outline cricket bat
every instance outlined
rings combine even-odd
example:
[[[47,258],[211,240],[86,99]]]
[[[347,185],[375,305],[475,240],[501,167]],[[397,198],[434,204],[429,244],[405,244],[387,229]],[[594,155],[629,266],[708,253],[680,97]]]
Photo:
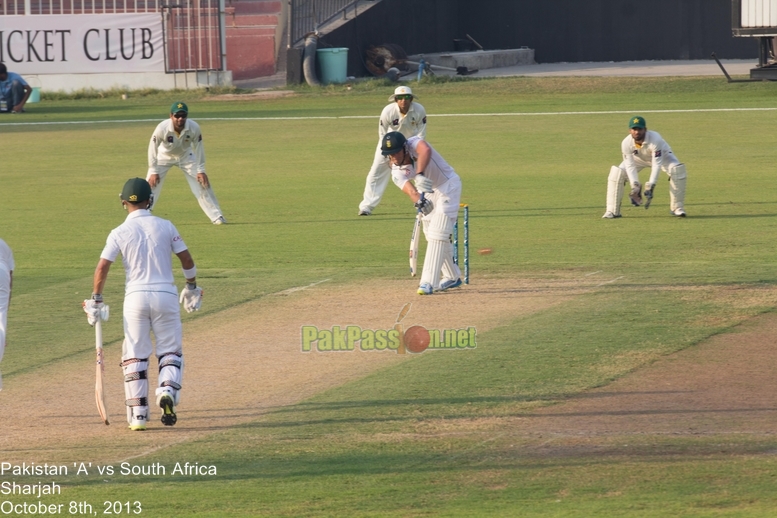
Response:
[[[410,242],[409,255],[410,269],[410,273],[413,277],[417,275],[417,270],[418,254],[421,229],[421,213],[419,212],[415,220]]]
[[[103,352],[102,321],[99,316],[95,324],[96,344],[96,372],[95,395],[98,411],[105,425],[110,425],[106,408],[103,386],[104,363]]]
[[[417,213],[411,238],[409,254],[410,268],[411,276],[416,276],[417,272],[417,263],[421,229],[421,219],[423,216],[420,208]],[[425,197],[425,193],[420,193],[420,200],[423,201]]]

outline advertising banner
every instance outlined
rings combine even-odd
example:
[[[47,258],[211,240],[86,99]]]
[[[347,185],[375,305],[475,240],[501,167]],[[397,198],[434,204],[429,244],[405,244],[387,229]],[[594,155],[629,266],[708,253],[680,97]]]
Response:
[[[0,16],[0,62],[5,63],[9,70],[21,74],[131,73],[136,72],[165,72],[163,44],[162,17],[159,13],[130,14]]]

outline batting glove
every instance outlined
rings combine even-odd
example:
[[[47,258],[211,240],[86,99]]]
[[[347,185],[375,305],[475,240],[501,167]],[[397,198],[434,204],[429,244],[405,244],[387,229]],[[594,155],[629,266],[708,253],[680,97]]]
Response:
[[[194,284],[187,282],[186,287],[181,291],[179,301],[183,306],[187,313],[191,313],[191,312],[200,310],[203,292],[202,288],[198,287]]]
[[[419,201],[414,204],[415,208],[425,216],[429,214],[433,209],[433,205],[431,200],[422,197]]]
[[[84,310],[87,315],[87,321],[90,326],[94,326],[97,322],[98,318],[103,321],[107,321],[109,317],[109,306],[105,305],[102,301],[98,301],[93,299],[88,299],[83,301],[82,305]]]
[[[428,193],[433,191],[432,180],[423,174],[419,174],[415,177],[414,181],[416,188],[419,192],[423,192]]]

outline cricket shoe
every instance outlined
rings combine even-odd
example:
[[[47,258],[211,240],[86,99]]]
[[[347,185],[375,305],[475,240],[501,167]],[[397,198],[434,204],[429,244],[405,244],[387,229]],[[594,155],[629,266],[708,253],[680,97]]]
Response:
[[[430,295],[433,293],[433,289],[430,283],[424,283],[419,286],[417,293],[420,295]]]
[[[455,279],[451,279],[442,281],[438,290],[434,290],[440,292],[459,287],[463,284],[460,278]]]
[[[670,210],[670,214],[676,217],[686,217],[686,212],[681,208],[676,208],[678,209]]]
[[[223,215],[221,216],[220,216],[215,220],[213,222],[214,225],[222,225],[227,223],[227,222]]]
[[[623,217],[619,214],[617,214],[617,215],[610,211],[608,211],[601,217],[604,219],[613,219]]]
[[[367,216],[371,215],[371,211],[367,209],[362,209],[358,211],[358,216]]]
[[[177,421],[177,417],[174,410],[174,402],[172,394],[168,392],[162,392],[157,397],[157,404],[162,410],[161,422],[166,426],[171,426],[175,425]]]
[[[147,419],[138,419],[133,417],[129,425],[129,429],[132,431],[145,431],[147,428]]]

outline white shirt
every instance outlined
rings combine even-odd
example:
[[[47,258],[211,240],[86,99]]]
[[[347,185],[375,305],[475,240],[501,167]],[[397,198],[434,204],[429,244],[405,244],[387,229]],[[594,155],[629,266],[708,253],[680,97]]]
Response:
[[[381,114],[379,124],[379,144],[385,134],[389,132],[397,131],[403,134],[407,138],[414,136],[419,136],[425,139],[426,131],[426,112],[422,105],[415,102],[411,102],[407,114],[402,114],[397,103],[393,102],[385,107]]]
[[[446,194],[450,194],[457,189],[461,188],[460,178],[453,169],[430,144],[431,152],[431,156],[429,164],[423,172],[424,176],[432,180],[433,190]],[[392,178],[395,184],[401,189],[407,181],[412,180],[417,174],[414,166],[392,166]],[[420,136],[415,136],[407,140],[406,147],[414,163],[417,161],[418,155],[417,151],[418,143],[423,140]]]
[[[187,249],[175,226],[169,221],[154,216],[147,210],[138,209],[130,213],[123,224],[116,228],[109,234],[106,245],[101,254],[101,258],[114,262],[118,254],[121,253],[126,276],[126,293],[148,289],[156,291],[169,291],[176,293],[172,268],[172,254],[177,254]]]
[[[660,134],[654,131],[647,130],[642,145],[638,146],[631,135],[627,135],[622,142],[621,146],[623,158],[623,164],[626,169],[629,178],[637,178],[638,171],[644,168],[651,167],[651,182],[655,183],[660,169],[666,170],[668,165],[677,161],[670,147],[663,139]]]
[[[148,150],[148,164],[150,169],[158,164],[163,165],[175,164],[184,159],[197,162],[197,173],[205,173],[205,157],[201,131],[199,125],[191,119],[187,119],[180,135],[175,131],[172,119],[168,119],[158,124],[151,137]]]
[[[4,240],[0,239],[0,270],[4,270],[8,272],[14,272],[15,266],[13,254],[10,248]]]

